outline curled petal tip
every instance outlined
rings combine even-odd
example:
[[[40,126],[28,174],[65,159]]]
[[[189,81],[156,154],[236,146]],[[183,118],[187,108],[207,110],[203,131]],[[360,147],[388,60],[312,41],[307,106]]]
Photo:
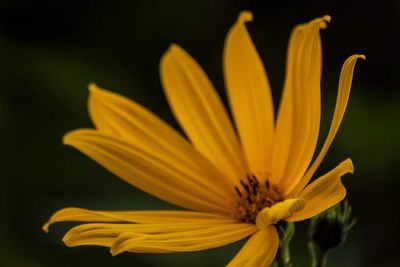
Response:
[[[42,230],[46,233],[50,232],[49,231],[49,229],[50,223],[49,222],[45,223],[42,227]]]
[[[70,232],[67,232],[64,236],[62,240],[67,247],[72,247],[77,246],[76,239],[74,240],[75,239],[71,236]]]
[[[346,171],[343,173],[349,173],[354,174],[354,165],[351,159],[349,158],[347,158],[347,159],[341,162],[340,165],[342,169],[342,170]]]
[[[351,159],[349,158],[347,159],[347,163],[349,166],[349,173],[354,174],[354,165]]]
[[[92,82],[88,84],[88,87],[89,91],[93,92],[94,91],[99,89],[99,88],[96,83]]]
[[[171,58],[171,56],[184,53],[184,51],[182,47],[175,43],[171,43],[167,50],[162,57],[161,63],[162,62],[166,60]]]
[[[253,16],[252,12],[248,11],[244,11],[240,12],[240,13],[238,17],[238,20],[236,20],[240,23],[244,23],[249,22],[253,20]]]
[[[69,145],[71,144],[71,140],[72,142],[76,136],[75,134],[80,132],[79,128],[78,130],[74,130],[70,131],[63,135],[62,142],[65,145]]]
[[[324,15],[322,18],[323,20],[329,23],[330,23],[331,19],[331,16],[329,15]]]
[[[325,15],[325,16],[317,18],[311,22],[317,23],[317,25],[318,25],[320,29],[326,29],[327,27],[327,22],[328,24],[331,20],[331,17],[329,15]]]
[[[121,250],[114,247],[111,247],[110,252],[110,253],[113,257],[118,255],[122,253],[122,252]]]
[[[350,56],[346,59],[346,60],[343,66],[350,64],[355,64],[355,61],[356,63],[358,59],[361,59],[366,60],[366,56],[363,54],[354,54]]]
[[[68,241],[70,240],[64,240],[63,238],[63,241],[65,245],[65,246],[70,247],[74,247],[74,245],[73,244]]]
[[[62,144],[64,145],[68,145],[69,143],[69,133],[68,133],[64,134],[64,135],[62,139]]]
[[[121,253],[114,252],[110,252],[111,256],[115,257],[116,256],[120,254]]]
[[[180,46],[178,44],[174,43],[170,44],[170,45],[167,51],[169,52],[173,52],[176,51],[181,50]]]

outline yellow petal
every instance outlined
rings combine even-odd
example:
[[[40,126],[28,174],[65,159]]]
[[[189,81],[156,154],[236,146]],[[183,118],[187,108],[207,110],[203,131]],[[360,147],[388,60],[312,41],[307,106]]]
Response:
[[[206,169],[193,170],[182,162],[153,153],[131,143],[126,142],[94,130],[77,130],[71,132],[64,136],[64,143],[72,146],[79,150],[122,179],[146,192],[156,196],[164,200],[183,207],[202,211],[217,212],[226,214],[229,200],[220,187],[216,185],[220,177]]]
[[[317,179],[305,188],[299,195],[299,197],[303,198],[306,203],[306,207],[286,220],[288,221],[298,221],[307,219],[317,215],[341,201],[346,196],[346,190],[342,183],[340,178],[347,173],[353,173],[354,169],[351,159],[347,159],[339,164],[339,165],[328,173]]]
[[[279,186],[284,191],[291,185],[298,182],[305,172],[312,158],[315,148],[317,142],[320,122],[320,86],[322,62],[321,42],[319,33],[320,29],[326,27],[326,22],[330,20],[329,16],[316,19],[306,24],[300,25],[293,30],[289,43],[286,74],[284,88],[278,115],[272,160],[272,183],[280,184]]]
[[[304,199],[300,198],[294,198],[292,199],[287,199],[274,205],[270,207],[264,208],[257,216],[256,220],[256,224],[259,229],[263,229],[267,228],[272,224],[274,224],[291,216],[295,213],[303,209],[305,205]]]
[[[53,214],[47,223],[43,226],[43,230],[47,232],[50,225],[54,223],[71,221],[82,222],[122,222],[155,224],[158,223],[190,223],[197,222],[201,223],[228,224],[234,223],[236,220],[233,219],[226,216],[210,213],[187,211],[96,211],[73,207],[62,209]]]
[[[226,245],[235,242],[248,236],[255,232],[257,229],[254,224],[235,223],[237,224],[215,225],[204,225],[202,228],[193,230],[185,230],[168,233],[162,233],[162,227],[160,227],[159,233],[149,234],[144,234],[132,232],[123,232],[118,237],[111,248],[111,254],[116,255],[125,252],[165,253],[189,251],[196,251],[214,248]]]
[[[258,174],[265,174],[269,173],[268,163],[270,160],[271,149],[274,129],[274,121],[273,104],[268,79],[261,60],[246,28],[245,23],[252,20],[252,14],[247,11],[242,11],[237,20],[230,30],[226,38],[224,50],[224,75],[228,99],[239,134],[251,172]]]
[[[90,84],[89,111],[92,119],[97,129],[101,132],[112,136],[119,137],[152,154],[174,161],[176,166],[181,169],[186,168],[190,171],[203,173],[203,168],[215,174],[211,175],[219,178],[214,181],[216,187],[221,186],[220,191],[229,192],[226,188],[232,187],[232,182],[210,162],[196,150],[179,134],[171,127],[145,108],[134,102],[124,97],[112,92],[98,88],[95,84]]]
[[[175,116],[186,134],[196,148],[219,168],[232,182],[237,182],[240,178],[245,176],[247,169],[241,148],[228,116],[218,95],[212,84],[202,69],[194,59],[185,51],[177,45],[172,45],[162,58],[160,65],[160,74],[165,94]]]
[[[127,224],[113,223],[90,223],[77,226],[68,231],[63,238],[64,243],[68,246],[95,245],[111,247],[116,240],[121,234],[126,233],[139,235],[150,235],[172,233],[199,230],[210,227],[214,227],[220,224],[210,220],[210,222],[206,221],[182,222],[169,223],[163,222],[144,224],[135,224],[131,223]]]
[[[323,146],[320,152],[315,160],[298,185],[288,192],[289,195],[295,195],[304,188],[320,165],[328,150],[338,130],[344,115],[347,105],[350,93],[354,69],[357,59],[365,59],[365,55],[353,55],[348,58],[343,65],[340,76],[338,92],[336,104],[334,113],[330,128],[327,137]]]
[[[270,266],[274,259],[276,255],[279,243],[279,237],[277,231],[275,227],[271,225],[267,228],[259,231],[252,235],[239,252],[227,266],[228,267],[266,267]]]
[[[101,224],[89,223],[91,224],[86,224],[75,227],[66,233],[63,238],[64,245],[71,247],[75,246],[88,245],[93,245],[100,246],[111,247],[115,239],[123,230],[127,230],[127,225],[123,224]]]

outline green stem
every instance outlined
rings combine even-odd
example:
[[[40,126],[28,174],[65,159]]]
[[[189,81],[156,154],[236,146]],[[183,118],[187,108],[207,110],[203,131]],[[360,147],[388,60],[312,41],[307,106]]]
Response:
[[[294,223],[286,223],[282,226],[278,227],[280,234],[280,242],[276,259],[276,266],[279,267],[292,267],[292,264],[290,254],[290,242],[294,234]]]
[[[327,262],[327,253],[326,251],[322,251],[315,243],[311,242],[310,241],[308,245],[311,257],[311,266],[314,267],[325,267]]]
[[[277,257],[278,261],[278,266],[281,267],[291,267],[292,265],[291,259],[290,256],[290,250],[288,246],[280,246],[278,250],[278,253]]]

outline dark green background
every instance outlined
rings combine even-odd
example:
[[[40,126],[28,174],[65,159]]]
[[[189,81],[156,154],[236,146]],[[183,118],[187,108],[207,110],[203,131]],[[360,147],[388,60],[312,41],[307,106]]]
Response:
[[[241,10],[246,9],[254,12],[255,21],[249,25],[250,32],[266,66],[271,81],[276,104],[280,95],[284,70],[287,40],[293,26],[325,14],[332,15],[332,21],[327,30],[322,32],[324,63],[322,87],[323,110],[322,137],[326,135],[333,109],[340,68],[346,57],[354,53],[365,53],[368,61],[358,63],[348,110],[340,130],[319,172],[326,172],[344,158],[351,157],[356,167],[355,176],[345,176],[344,182],[348,189],[348,195],[358,221],[346,244],[330,255],[330,266],[398,266],[399,215],[398,196],[399,185],[398,156],[400,149],[399,106],[399,69],[400,3],[396,1],[265,1],[89,1],[42,1],[2,0],[0,4],[0,104],[1,181],[0,260],[0,266],[98,266],[224,266],[239,248],[239,244],[203,252],[165,255],[125,254],[115,257],[110,256],[107,249],[99,247],[66,248],[61,241],[62,234],[73,224],[62,224],[54,226],[48,235],[41,231],[41,226],[53,212],[62,207],[73,206],[95,209],[161,209],[172,207],[139,191],[114,176],[77,151],[61,145],[62,135],[69,130],[84,127],[91,127],[86,108],[88,82],[94,81],[101,86],[128,96],[148,107],[170,123],[176,125],[163,96],[158,74],[158,61],[171,42],[179,43],[199,61],[223,96],[222,49],[225,35]],[[305,241],[308,222],[297,223],[297,234],[293,244],[293,254],[297,266],[307,266],[308,256]]]

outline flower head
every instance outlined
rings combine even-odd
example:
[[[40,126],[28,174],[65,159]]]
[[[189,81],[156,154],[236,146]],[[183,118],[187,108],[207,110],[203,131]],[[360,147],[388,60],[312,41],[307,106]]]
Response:
[[[67,246],[96,245],[110,247],[113,255],[125,252],[167,253],[171,252],[204,250],[221,246],[249,237],[247,243],[227,266],[269,266],[275,257],[279,241],[275,224],[281,220],[298,221],[311,218],[341,201],[347,193],[340,179],[344,174],[353,172],[353,165],[350,159],[345,160],[328,173],[309,183],[324,157],[338,129],[347,106],[355,63],[363,55],[354,55],[345,60],[340,77],[337,101],[330,129],[324,145],[312,163],[319,133],[321,108],[320,97],[320,86],[322,62],[320,32],[330,20],[329,16],[318,18],[294,28],[289,42],[286,75],[279,111],[275,120],[269,84],[262,62],[246,29],[245,23],[252,20],[252,13],[244,11],[239,16],[227,35],[224,50],[223,61],[226,90],[236,131],[215,89],[203,70],[190,55],[177,45],[172,45],[161,59],[160,70],[162,84],[171,109],[189,141],[145,108],[119,95],[99,88],[95,84],[90,84],[89,112],[96,129],[80,129],[67,133],[64,137],[64,143],[74,147],[90,157],[113,173],[134,186],[161,199],[188,209],[183,211],[94,211],[77,208],[65,208],[55,213],[44,227],[46,231],[53,222],[70,221],[91,222],[74,227],[63,237]]]

